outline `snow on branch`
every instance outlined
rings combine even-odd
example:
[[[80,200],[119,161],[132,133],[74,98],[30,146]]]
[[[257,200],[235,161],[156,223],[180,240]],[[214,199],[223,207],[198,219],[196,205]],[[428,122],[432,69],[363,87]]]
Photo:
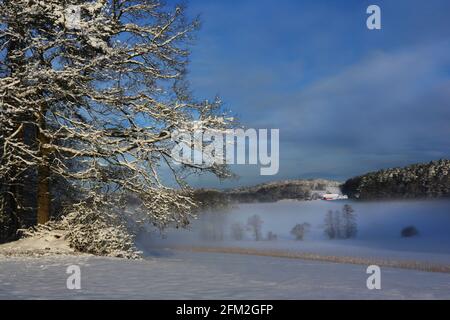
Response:
[[[172,166],[170,156],[173,143],[169,137],[176,130],[194,131],[194,121],[200,121],[204,127],[221,130],[228,128],[230,124],[221,110],[221,101],[194,101],[184,80],[189,55],[188,44],[198,26],[198,21],[187,22],[182,6],[171,10],[152,0],[126,0],[66,1],[66,5],[79,6],[81,15],[79,28],[67,28],[65,21],[67,13],[62,2],[58,0],[34,1],[24,0],[0,1],[0,49],[6,51],[0,74],[0,175],[5,186],[13,184],[23,171],[47,168],[49,176],[59,177],[82,189],[78,215],[88,214],[87,204],[92,202],[92,189],[98,194],[95,202],[109,208],[114,206],[110,199],[132,196],[138,199],[136,210],[145,213],[145,222],[154,224],[161,228],[171,225],[181,226],[187,224],[194,204],[188,187],[183,180],[184,174],[208,171],[223,177],[229,174],[226,167],[196,168],[185,165]],[[181,190],[165,186],[161,178],[166,170],[173,174]]]

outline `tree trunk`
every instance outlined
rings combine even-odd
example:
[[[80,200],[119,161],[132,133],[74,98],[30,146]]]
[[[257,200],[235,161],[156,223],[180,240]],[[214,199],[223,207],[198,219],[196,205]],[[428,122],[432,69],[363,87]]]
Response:
[[[50,217],[50,207],[51,203],[50,196],[50,187],[49,183],[50,171],[48,165],[44,164],[39,165],[38,172],[38,201],[37,216],[37,220],[38,224],[43,224],[49,221]]]
[[[44,224],[50,220],[50,209],[51,205],[50,190],[50,177],[49,156],[49,152],[46,146],[48,144],[48,140],[43,131],[45,128],[45,112],[46,108],[44,106],[40,111],[40,115],[38,131],[38,135],[39,149],[42,160],[38,167],[38,181],[37,204],[37,224]]]

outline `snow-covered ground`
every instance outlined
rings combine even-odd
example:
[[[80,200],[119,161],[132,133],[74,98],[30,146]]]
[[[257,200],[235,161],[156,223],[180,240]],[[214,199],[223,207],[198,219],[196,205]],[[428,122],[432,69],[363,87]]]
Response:
[[[283,201],[278,203],[241,205],[224,214],[203,215],[193,225],[190,231],[167,232],[165,240],[154,236],[140,236],[138,244],[145,254],[145,259],[140,261],[96,257],[84,255],[76,256],[58,234],[40,239],[25,239],[18,242],[0,246],[0,299],[119,299],[369,299],[450,299],[450,273],[427,272],[418,270],[443,270],[434,268],[417,268],[415,264],[444,266],[448,271],[450,267],[450,201],[407,201],[351,203],[358,217],[358,236],[353,240],[329,240],[324,237],[322,224],[326,211],[339,209],[345,202],[312,201],[308,202]],[[257,213],[264,221],[263,232],[272,231],[278,235],[278,241],[253,241],[248,233],[242,241],[235,241],[230,238],[229,227],[237,222],[244,224],[249,216]],[[367,290],[366,261],[371,262],[378,260],[387,264],[382,264],[381,290]],[[73,264],[81,266],[81,290],[67,290],[66,285],[66,268]],[[311,223],[311,230],[302,241],[295,241],[289,231],[295,224],[305,222]],[[224,235],[222,241],[207,240],[202,235],[202,229],[212,227]],[[417,238],[400,238],[400,230],[407,225],[415,225],[420,233]],[[58,256],[19,257],[14,253],[27,254],[36,249],[50,255],[58,252]],[[393,260],[412,262],[413,269],[391,268]],[[230,249],[248,250],[243,254],[230,254]],[[323,256],[332,256],[340,259],[322,259]],[[271,251],[277,253],[270,256],[264,254]],[[285,257],[295,253],[295,259]],[[351,261],[357,264],[347,264]]]
[[[61,230],[54,230],[43,234],[36,234],[35,236],[23,238],[19,240],[3,244],[0,245],[0,262],[3,256],[44,256],[48,255],[52,256],[57,255],[79,255],[69,244],[64,238],[66,232]]]
[[[170,250],[156,250],[150,258],[140,261],[133,261],[110,258],[82,257],[2,258],[0,262],[0,299],[337,299],[450,299],[450,274],[423,272],[399,269],[382,268],[381,290],[368,290],[366,286],[366,266],[266,257],[226,254],[181,252]],[[66,285],[66,267],[73,264],[79,265],[81,269],[81,290],[67,290]]]

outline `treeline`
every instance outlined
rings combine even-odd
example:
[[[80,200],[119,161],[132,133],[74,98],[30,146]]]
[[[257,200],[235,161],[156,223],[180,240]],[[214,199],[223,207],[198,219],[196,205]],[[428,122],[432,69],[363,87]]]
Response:
[[[394,199],[403,198],[407,199],[420,198],[429,198],[446,197],[450,196],[450,160],[439,160],[424,164],[416,164],[401,168],[393,168],[370,173],[347,180],[342,187],[342,192],[352,198],[369,200],[372,199]]]
[[[299,200],[312,200],[320,198],[321,194],[330,191],[335,191],[339,189],[340,183],[335,181],[320,179],[311,179],[309,180],[291,180],[266,183],[250,187],[244,187],[225,190],[209,189],[197,189],[195,192],[195,198],[201,205],[201,209],[208,209],[227,205],[233,203],[273,202],[286,199]]]
[[[354,199],[369,199],[426,198],[446,197],[450,196],[450,160],[439,160],[424,164],[416,164],[401,168],[386,169],[349,179],[344,184],[334,181],[321,179],[280,181],[262,184],[250,187],[244,187],[225,190],[209,189],[197,189],[194,193],[194,197],[200,205],[198,209],[211,209],[219,207],[225,207],[234,203],[273,202],[285,199],[302,200],[312,200],[317,199],[326,192],[336,193],[341,192]]]
[[[358,232],[357,219],[357,215],[350,204],[343,205],[342,210],[330,211],[325,215],[324,224],[319,226],[323,229],[325,235],[329,240],[346,239],[356,238]],[[272,231],[268,231],[264,235],[263,228],[264,220],[257,214],[248,217],[246,224],[237,221],[231,224],[228,238],[235,241],[240,241],[245,240],[247,233],[253,241],[274,241],[278,239],[278,235]],[[224,241],[227,237],[225,228],[226,224],[226,212],[216,210],[203,215],[200,224],[199,233],[201,240],[208,241]],[[311,229],[311,225],[307,222],[295,223],[290,232],[296,241],[303,241]],[[414,230],[408,230],[415,227],[404,228],[401,234],[407,233],[414,237]]]

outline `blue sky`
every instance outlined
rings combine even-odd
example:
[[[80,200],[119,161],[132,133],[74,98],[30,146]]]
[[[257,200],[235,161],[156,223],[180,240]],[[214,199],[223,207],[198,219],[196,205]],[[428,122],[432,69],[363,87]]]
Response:
[[[195,97],[210,98],[219,94],[225,103],[225,107],[232,110],[248,128],[280,128],[280,170],[277,176],[260,176],[258,167],[240,166],[233,168],[241,179],[221,183],[207,175],[190,181],[197,186],[229,187],[235,185],[249,185],[271,180],[321,177],[341,180],[373,170],[450,157],[450,18],[450,1],[426,0],[360,1],[239,0],[192,0],[187,3],[189,15],[201,15],[202,25],[192,50],[189,78]],[[371,3],[381,6],[382,30],[371,31],[366,28],[366,9]]]

